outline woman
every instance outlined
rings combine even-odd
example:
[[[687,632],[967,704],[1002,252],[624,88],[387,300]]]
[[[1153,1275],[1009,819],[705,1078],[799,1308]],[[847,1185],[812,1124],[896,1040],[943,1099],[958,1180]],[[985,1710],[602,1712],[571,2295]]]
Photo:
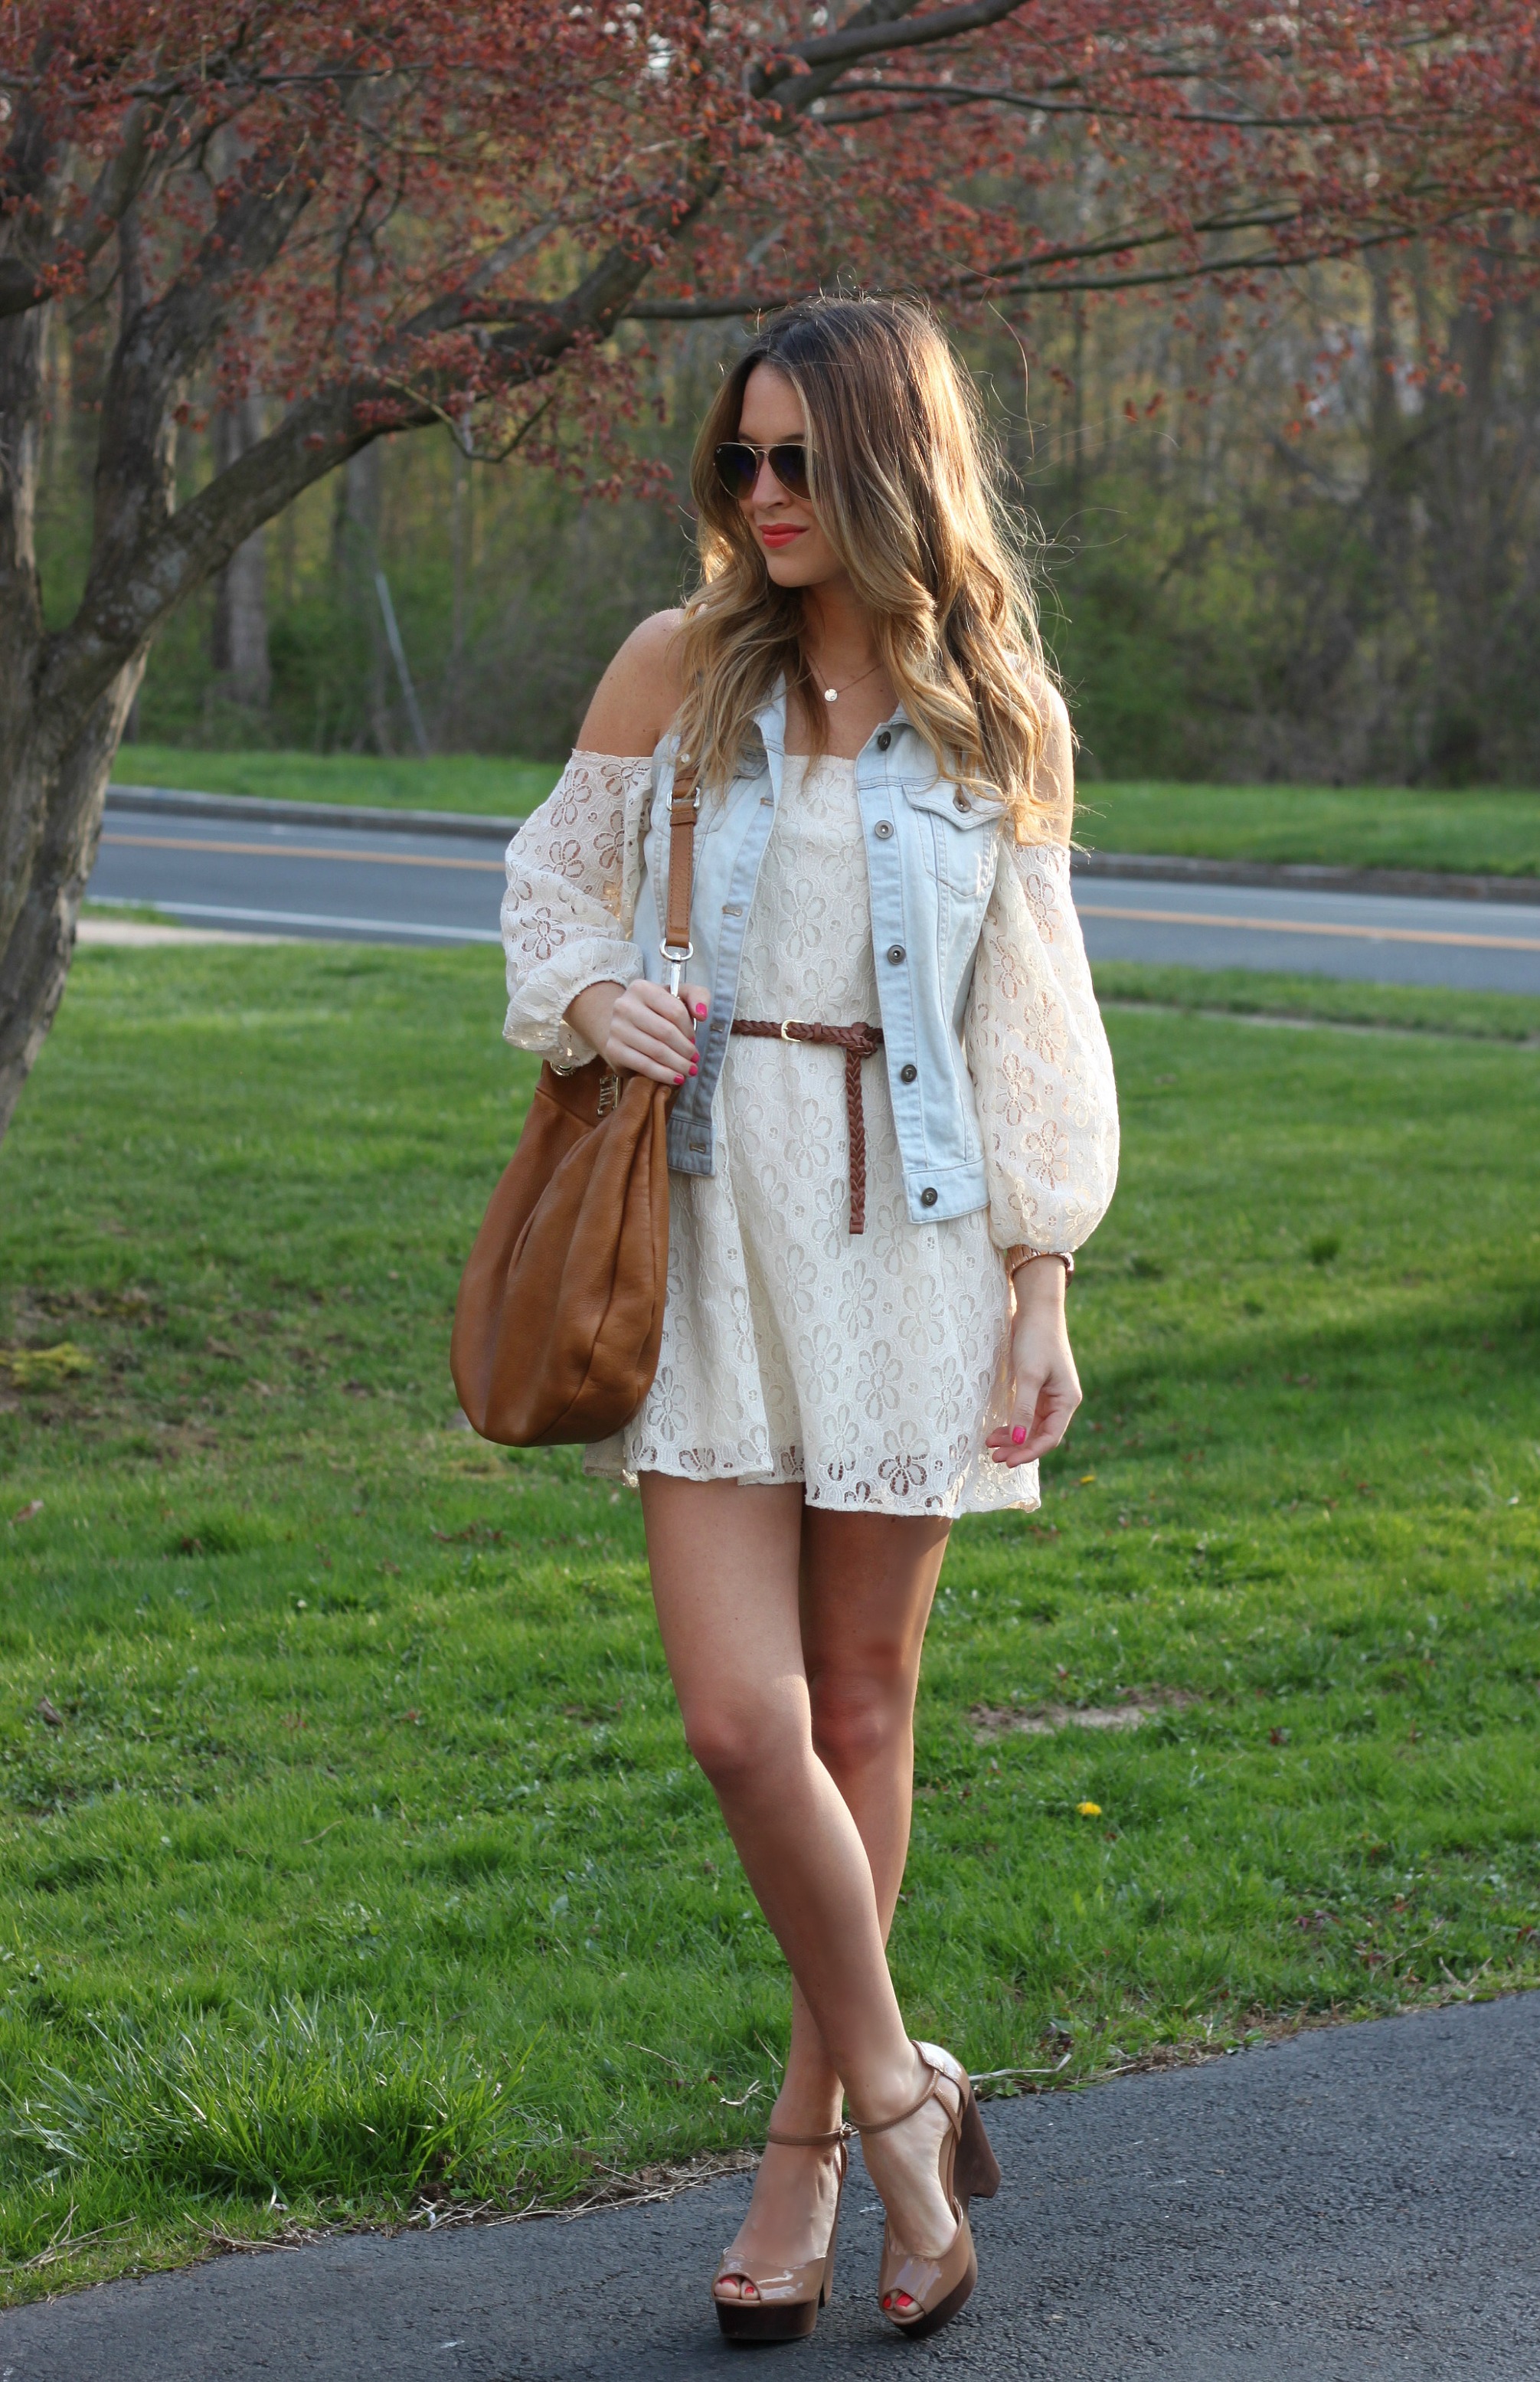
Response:
[[[691,1750],[706,1774],[793,1980],[790,2050],[747,2217],[713,2285],[723,2331],[764,2339],[808,2333],[828,2291],[844,2157],[843,2092],[888,2217],[878,2302],[907,2334],[933,2331],[965,2302],[977,2274],[966,2204],[998,2179],[963,2068],[906,2033],[884,1952],[907,1857],[920,1649],[953,1515],[1037,1504],[1036,1458],[1059,1442],[1081,1396],[1064,1321],[1070,1253],[1101,1219],[1116,1178],[1116,1096],[1068,886],[1072,763],[1067,714],[1041,670],[1028,588],[1008,538],[976,398],[926,316],[890,301],[812,301],[779,314],[731,371],[702,430],[693,468],[703,576],[687,607],[645,621],[608,668],[561,783],[508,851],[508,1039],[568,1066],[593,1056],[670,1085],[671,1246],[662,1352],[652,1392],[626,1430],[589,1454],[589,1468],[639,1480],[658,1618]],[[668,796],[682,753],[700,772],[690,976],[675,998],[658,949],[666,892]]]

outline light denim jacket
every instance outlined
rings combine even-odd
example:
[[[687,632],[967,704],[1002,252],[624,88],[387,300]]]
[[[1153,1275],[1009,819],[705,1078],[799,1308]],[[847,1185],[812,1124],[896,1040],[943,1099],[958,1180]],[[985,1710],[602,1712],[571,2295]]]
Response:
[[[870,737],[854,766],[866,850],[880,1017],[886,1067],[910,1217],[917,1223],[956,1217],[988,1206],[988,1187],[963,1039],[963,1021],[974,958],[998,860],[999,814],[939,775],[931,751],[900,709]],[[705,984],[712,999],[708,1021],[698,1037],[700,1069],[676,1098],[669,1126],[670,1167],[695,1175],[714,1173],[713,1102],[735,1013],[745,926],[782,791],[786,710],[783,690],[756,717],[756,742],[724,796],[703,793],[696,833],[689,980]],[[644,867],[632,932],[649,978],[663,983],[669,974],[659,946],[667,890]],[[652,817],[663,826],[648,848],[666,860],[666,817],[678,739],[658,747]],[[809,1021],[845,1025],[861,1021],[841,1017]]]
[[[1019,845],[984,805],[965,808],[901,712],[875,731],[855,765],[870,882],[879,1015],[911,1218],[918,1227],[987,1206],[996,1246],[1074,1250],[1094,1231],[1117,1183],[1117,1089],[1070,890],[1068,789],[1057,776],[1057,808],[1039,811],[1033,841]],[[507,1039],[568,1070],[594,1055],[565,1013],[587,985],[663,976],[657,917],[666,905],[666,819],[674,743],[666,738],[647,760],[575,751],[557,786],[509,844],[502,920],[508,988]],[[714,1009],[701,1033],[702,1070],[675,1101],[671,1160],[686,1173],[713,1172],[713,1105],[737,1001],[745,927],[782,785],[785,710],[777,699],[759,716],[751,756],[725,797],[703,797],[698,831],[690,977],[713,988]]]

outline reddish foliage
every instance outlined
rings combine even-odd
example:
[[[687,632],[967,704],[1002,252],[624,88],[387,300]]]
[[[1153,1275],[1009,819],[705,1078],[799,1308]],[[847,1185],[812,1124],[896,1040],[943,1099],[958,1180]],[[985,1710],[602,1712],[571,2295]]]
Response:
[[[13,107],[0,244],[37,293],[75,291],[116,259],[117,223],[130,201],[146,295],[219,285],[213,350],[226,393],[251,378],[288,400],[338,381],[373,383],[355,418],[372,430],[477,408],[480,440],[551,454],[593,442],[637,398],[605,338],[617,314],[725,312],[835,279],[922,286],[958,305],[1020,305],[1042,289],[1178,287],[1204,276],[1253,295],[1282,265],[1416,236],[1486,244],[1489,270],[1522,269],[1537,169],[1540,22],[1516,0],[1304,1],[1267,14],[1235,0],[898,0],[854,12],[738,0],[36,0],[0,11],[0,81]],[[890,20],[869,55],[838,55],[837,34],[875,15]],[[573,309],[588,272],[626,286]],[[564,360],[560,412],[542,381]],[[899,46],[927,26],[946,38]]]

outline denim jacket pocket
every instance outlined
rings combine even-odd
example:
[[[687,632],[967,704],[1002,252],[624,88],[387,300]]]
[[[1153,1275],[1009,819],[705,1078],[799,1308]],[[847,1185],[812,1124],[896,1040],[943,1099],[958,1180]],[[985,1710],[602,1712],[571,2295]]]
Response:
[[[975,901],[993,882],[997,810],[946,780],[903,784],[901,791],[908,807],[915,814],[922,853],[928,871],[955,893]]]

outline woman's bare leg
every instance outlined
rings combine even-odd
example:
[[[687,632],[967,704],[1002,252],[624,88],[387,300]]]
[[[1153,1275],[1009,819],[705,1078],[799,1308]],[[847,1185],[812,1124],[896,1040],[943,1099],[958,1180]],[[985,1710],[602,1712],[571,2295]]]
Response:
[[[923,2078],[894,1997],[883,1948],[907,1849],[913,1692],[923,1627],[945,1542],[945,1525],[875,1517],[803,1515],[801,1491],[682,1481],[647,1474],[642,1489],[657,1611],[691,1750],[713,1783],[752,1885],[794,1971],[794,2043],[775,2116],[787,2131],[823,2132],[837,2122],[840,2081],[862,2115],[880,2118],[908,2106]],[[935,2149],[926,2126],[875,2139],[873,2170],[902,2236],[917,2248],[944,2248],[953,2224],[935,2180]],[[767,2160],[753,2217],[737,2246],[776,2265],[813,2254],[826,2234],[826,2212],[808,2206],[808,2154],[785,2151]]]
[[[892,1922],[908,1854],[913,1783],[913,1719],[923,1639],[950,1526],[944,1520],[843,1514],[806,1508],[802,1527],[800,1611],[804,1664],[809,1685],[813,1744],[856,1822],[869,1860],[885,1941]],[[811,2114],[837,2100],[838,2080],[805,2000],[794,1986],[791,2043],[782,2096],[788,2130],[812,2130]]]

